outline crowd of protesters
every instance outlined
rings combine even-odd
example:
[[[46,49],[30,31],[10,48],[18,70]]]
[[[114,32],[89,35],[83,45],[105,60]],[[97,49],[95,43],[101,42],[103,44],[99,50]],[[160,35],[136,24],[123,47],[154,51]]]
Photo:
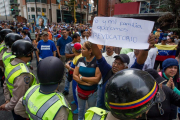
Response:
[[[62,62],[65,67],[64,69],[64,73],[58,73],[63,74],[64,86],[64,91],[61,92],[66,96],[69,94],[70,83],[72,83],[73,97],[75,101],[68,101],[72,104],[76,104],[77,108],[73,112],[73,114],[78,114],[78,120],[83,120],[86,112],[87,104],[89,108],[94,107],[98,107],[105,110],[109,110],[105,102],[105,98],[106,86],[109,80],[115,74],[122,70],[136,68],[147,72],[153,76],[157,83],[163,82],[163,86],[162,89],[164,92],[163,96],[166,97],[166,100],[155,105],[150,109],[146,116],[148,120],[172,120],[177,119],[180,115],[180,99],[180,81],[179,77],[180,73],[179,69],[180,67],[180,41],[179,37],[176,32],[159,30],[159,28],[151,33],[148,41],[149,45],[148,49],[144,50],[125,48],[119,48],[111,46],[96,45],[88,41],[88,40],[91,35],[91,28],[89,25],[77,24],[52,24],[47,26],[43,29],[39,29],[38,27],[35,27],[35,39],[32,39],[30,34],[31,34],[33,30],[29,24],[22,23],[8,22],[1,22],[0,25],[3,29],[11,29],[15,33],[21,35],[23,39],[31,42],[37,50],[35,53],[37,64],[38,65],[48,57],[53,56],[59,58]],[[17,112],[20,116],[22,114]]]

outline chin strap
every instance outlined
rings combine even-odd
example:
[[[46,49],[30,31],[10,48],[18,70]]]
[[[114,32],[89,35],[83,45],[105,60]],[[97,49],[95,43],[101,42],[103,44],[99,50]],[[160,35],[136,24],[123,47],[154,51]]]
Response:
[[[158,108],[161,115],[164,115],[164,110],[162,108],[162,103],[158,103]]]

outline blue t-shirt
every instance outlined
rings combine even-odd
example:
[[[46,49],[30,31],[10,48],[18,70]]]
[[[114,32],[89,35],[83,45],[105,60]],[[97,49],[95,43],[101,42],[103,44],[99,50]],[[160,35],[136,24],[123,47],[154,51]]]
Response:
[[[50,56],[53,56],[53,52],[57,50],[55,45],[53,41],[49,40],[46,42],[45,42],[42,40],[41,39],[38,43],[37,48],[38,48],[40,53],[39,57],[43,59]]]
[[[66,44],[72,42],[72,38],[68,36],[68,37],[65,41],[64,37],[59,38],[57,42],[57,46],[59,46],[60,51],[60,55],[65,55],[65,48]]]

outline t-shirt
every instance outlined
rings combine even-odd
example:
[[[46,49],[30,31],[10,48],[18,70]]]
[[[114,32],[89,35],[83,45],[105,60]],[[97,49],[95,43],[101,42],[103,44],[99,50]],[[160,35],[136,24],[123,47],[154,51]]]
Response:
[[[68,36],[68,37],[65,41],[64,37],[59,38],[57,42],[57,46],[59,46],[60,52],[61,55],[65,55],[65,48],[66,44],[70,43],[71,41],[72,43],[72,38]]]
[[[85,77],[94,77],[95,75],[96,68],[97,66],[96,60],[95,56],[94,59],[90,62],[86,62],[86,58],[85,57],[81,57],[77,62],[76,66],[79,67],[79,74],[80,74]],[[96,85],[88,86],[83,85],[79,84],[78,85],[81,89],[86,90],[88,91],[97,89],[97,83]]]
[[[55,45],[53,41],[49,40],[46,42],[45,42],[42,40],[41,39],[38,43],[37,48],[38,48],[40,53],[39,57],[43,59],[50,56],[53,56],[53,52],[57,50]]]
[[[86,43],[87,39],[86,36],[83,40],[82,36],[80,37],[81,41],[80,44],[83,45],[85,41]]]
[[[67,44],[66,43],[65,50],[65,54],[75,54],[72,52],[73,44],[72,42],[71,42]],[[74,59],[72,58],[68,58],[67,61]]]
[[[80,60],[78,59],[82,57],[82,54],[78,54],[80,55],[74,57],[73,62],[74,65],[76,65],[78,60]]]
[[[130,52],[133,52],[133,50],[129,48],[122,48],[120,52],[120,54],[126,54]]]

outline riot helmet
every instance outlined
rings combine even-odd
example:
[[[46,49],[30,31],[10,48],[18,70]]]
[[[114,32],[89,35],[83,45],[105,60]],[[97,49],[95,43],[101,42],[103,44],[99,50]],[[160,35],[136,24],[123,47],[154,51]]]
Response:
[[[51,56],[46,58],[41,61],[40,62],[37,69],[37,74],[40,84],[40,89],[44,92],[51,92],[55,90],[57,88],[58,84],[60,84],[63,77],[64,71],[64,66],[61,60],[56,57]]]
[[[4,40],[5,42],[5,44],[6,46],[11,48],[12,44],[16,41],[22,39],[22,38],[19,34],[15,33],[10,33],[6,35]]]
[[[159,86],[153,77],[148,73],[144,71],[136,69],[126,69],[118,72],[113,76],[110,79],[107,84],[105,92],[105,104],[109,111],[110,110],[113,116],[121,120],[127,120],[135,118],[140,115],[144,113],[151,108],[151,106],[157,103],[163,102],[165,99],[165,95],[163,91]]]

